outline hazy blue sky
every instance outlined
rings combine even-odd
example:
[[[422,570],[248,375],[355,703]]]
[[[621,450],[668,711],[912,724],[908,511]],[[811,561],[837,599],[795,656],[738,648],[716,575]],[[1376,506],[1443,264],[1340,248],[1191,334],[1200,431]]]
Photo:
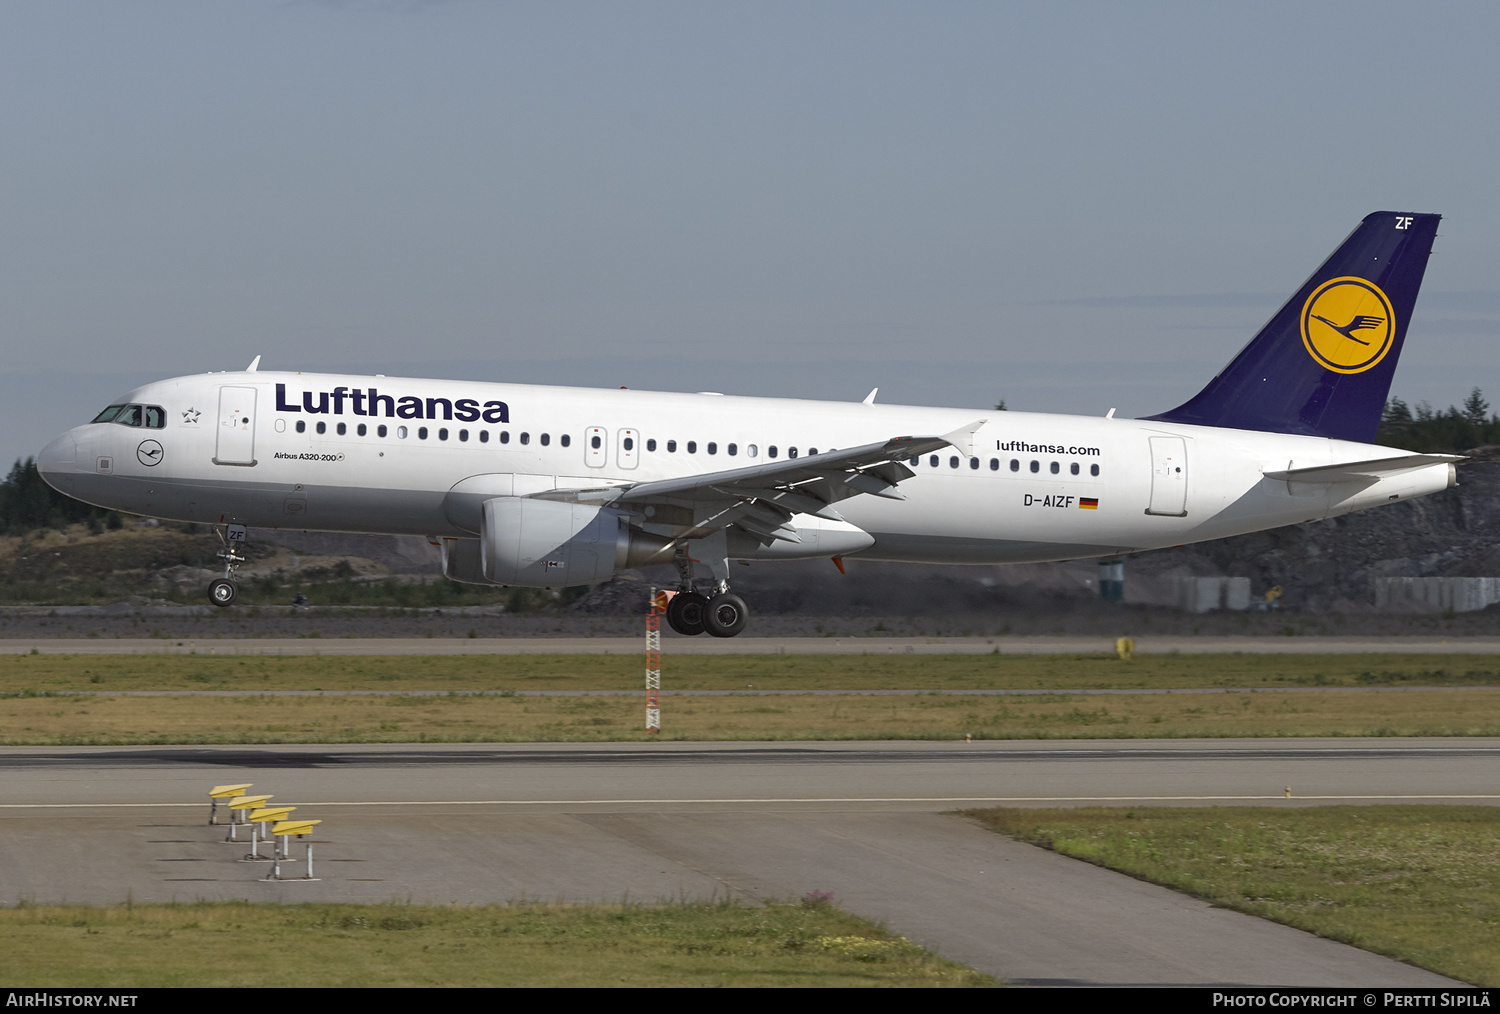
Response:
[[[1381,3],[830,3],[8,2],[0,1],[0,394],[4,462],[29,453],[137,382],[184,373],[241,368],[259,353],[265,368],[373,372],[857,399],[879,384],[882,400],[1055,411],[1145,413],[1174,406],[1199,388],[1368,211],[1439,211],[1445,217],[1394,393],[1446,407],[1478,384],[1500,405],[1500,284],[1496,275],[1500,5]]]

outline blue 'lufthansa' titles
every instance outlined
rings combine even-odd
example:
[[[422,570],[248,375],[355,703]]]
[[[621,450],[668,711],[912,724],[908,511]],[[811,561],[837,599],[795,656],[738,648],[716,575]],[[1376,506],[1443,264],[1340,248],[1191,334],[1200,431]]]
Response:
[[[360,416],[412,419],[440,419],[472,422],[509,423],[508,404],[497,400],[483,402],[470,398],[451,400],[446,398],[382,395],[377,388],[354,389],[344,386],[335,387],[331,392],[303,392],[301,406],[287,402],[285,384],[279,382],[276,386],[278,412],[344,415],[347,402],[353,415]]]

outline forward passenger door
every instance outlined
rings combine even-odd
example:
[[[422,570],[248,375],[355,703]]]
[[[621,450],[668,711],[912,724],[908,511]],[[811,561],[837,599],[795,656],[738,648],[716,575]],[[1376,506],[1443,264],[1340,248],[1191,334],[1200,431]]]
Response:
[[[220,391],[216,447],[213,463],[224,465],[251,466],[256,464],[254,453],[254,439],[257,390],[253,387],[233,386],[221,386]]]

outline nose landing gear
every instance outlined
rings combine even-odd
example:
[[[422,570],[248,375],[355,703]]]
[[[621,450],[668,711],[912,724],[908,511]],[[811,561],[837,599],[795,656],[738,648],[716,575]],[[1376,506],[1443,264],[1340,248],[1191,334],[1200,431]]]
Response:
[[[211,582],[208,587],[208,598],[213,605],[222,608],[230,606],[236,601],[238,593],[238,585],[233,579],[233,575],[238,566],[247,561],[241,550],[246,540],[246,528],[242,525],[229,525],[215,529],[224,547],[216,553],[216,557],[225,561],[225,569],[224,576]]]

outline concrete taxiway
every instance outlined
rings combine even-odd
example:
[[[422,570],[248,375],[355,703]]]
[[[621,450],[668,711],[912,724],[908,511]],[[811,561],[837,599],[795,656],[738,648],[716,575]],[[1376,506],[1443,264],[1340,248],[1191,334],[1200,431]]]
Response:
[[[814,890],[833,892],[838,903],[957,960],[1015,983],[1042,984],[1443,985],[1443,977],[1204,903],[992,834],[948,811],[983,806],[1380,802],[1500,803],[1500,740],[1376,740],[1372,739],[996,743],[413,745],[83,748],[0,747],[0,868],[6,893],[42,903],[212,899],[454,902],[797,897]],[[299,808],[294,816],[322,819],[314,845],[317,882],[265,882],[265,864],[242,862],[247,847],[207,824],[207,788],[237,781]]]

